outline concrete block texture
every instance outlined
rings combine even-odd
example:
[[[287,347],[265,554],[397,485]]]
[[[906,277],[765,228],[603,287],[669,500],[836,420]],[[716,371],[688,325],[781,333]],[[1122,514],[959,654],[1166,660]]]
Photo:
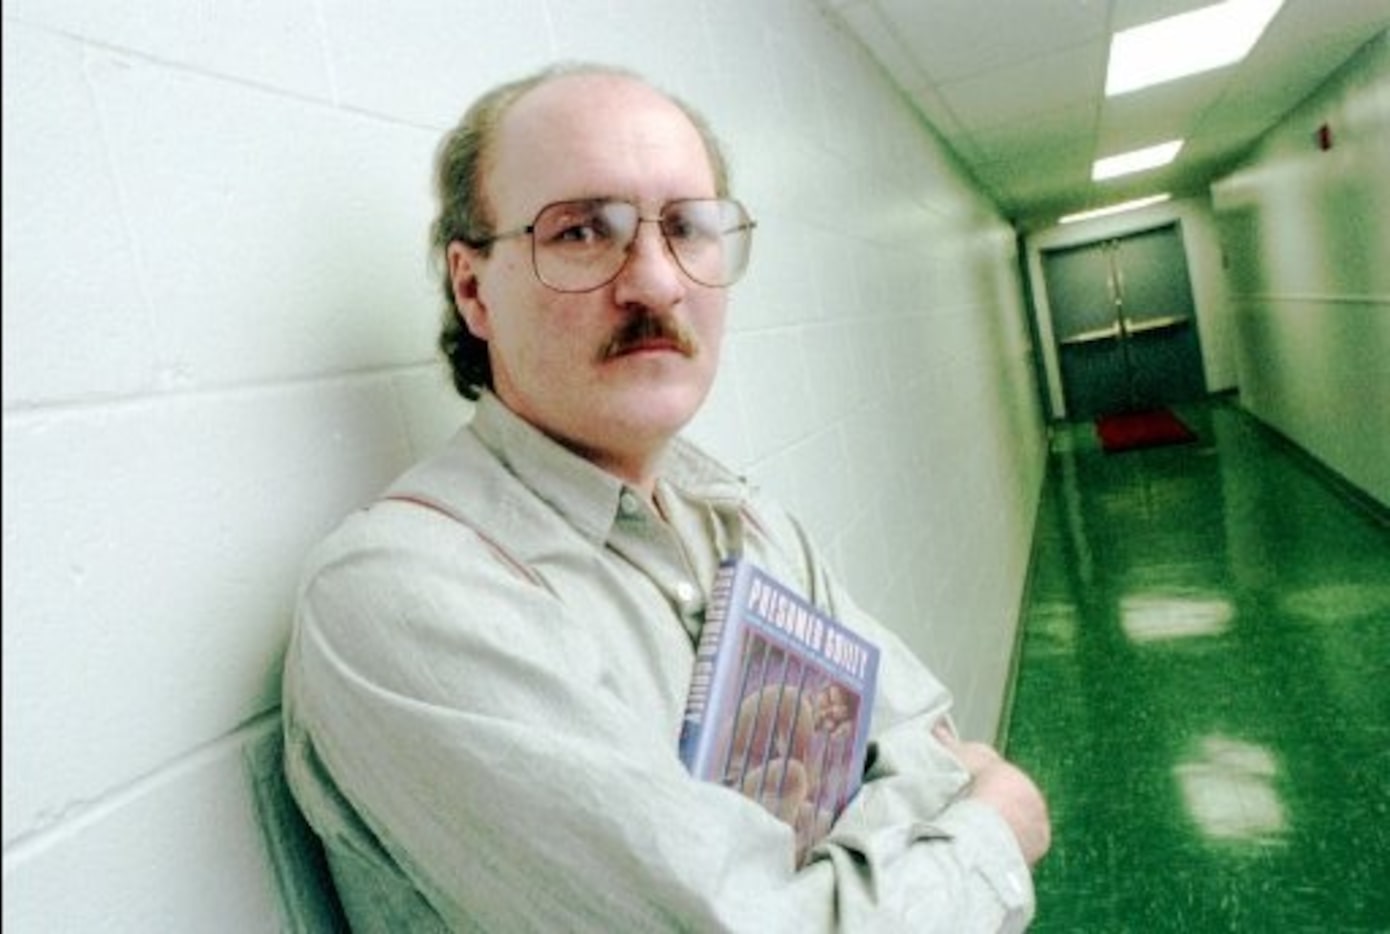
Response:
[[[5,925],[6,931],[302,930],[329,911],[288,867],[307,861],[271,776],[280,666],[300,561],[311,542],[465,422],[470,408],[453,394],[433,346],[443,299],[426,251],[435,142],[480,90],[555,59],[598,59],[635,68],[705,111],[731,153],[735,191],[759,219],[751,272],[732,294],[724,372],[690,434],[793,506],[867,607],[904,635],[958,694],[960,724],[970,736],[989,737],[999,717],[1044,454],[1012,233],[877,66],[809,0],[713,0],[352,3],[336,0],[211,4],[13,0],[4,15],[3,580]]]

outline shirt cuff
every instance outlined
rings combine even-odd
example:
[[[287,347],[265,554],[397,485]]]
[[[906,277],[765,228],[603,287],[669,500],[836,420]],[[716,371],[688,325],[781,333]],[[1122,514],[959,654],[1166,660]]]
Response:
[[[994,890],[1007,909],[1011,921],[1017,920],[1017,928],[1010,924],[1005,930],[1023,930],[1034,914],[1035,898],[1032,875],[1012,830],[997,812],[983,803],[969,799],[962,799],[952,805],[931,822],[932,830],[922,836],[937,836],[944,834],[951,837],[965,864],[970,865]]]

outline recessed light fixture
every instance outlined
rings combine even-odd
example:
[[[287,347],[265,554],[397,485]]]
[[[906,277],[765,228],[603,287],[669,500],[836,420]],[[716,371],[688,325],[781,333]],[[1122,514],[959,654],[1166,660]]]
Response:
[[[1184,140],[1174,140],[1141,149],[1096,160],[1093,165],[1092,180],[1098,181],[1165,165],[1173,161],[1184,144]]]
[[[1169,200],[1172,195],[1166,193],[1119,203],[1102,208],[1066,215],[1059,219],[1058,224],[1067,224],[1111,215],[1137,209]]]
[[[1247,55],[1282,5],[1283,0],[1225,0],[1219,3],[1117,32],[1112,36],[1105,92],[1108,97],[1236,63]]]

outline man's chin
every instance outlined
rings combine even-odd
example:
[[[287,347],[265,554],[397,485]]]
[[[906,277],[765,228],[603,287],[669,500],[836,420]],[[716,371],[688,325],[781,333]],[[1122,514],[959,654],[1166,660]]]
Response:
[[[609,399],[608,411],[616,423],[624,425],[628,430],[652,437],[663,435],[674,436],[694,417],[704,400],[707,390],[691,384],[661,384],[632,386]]]

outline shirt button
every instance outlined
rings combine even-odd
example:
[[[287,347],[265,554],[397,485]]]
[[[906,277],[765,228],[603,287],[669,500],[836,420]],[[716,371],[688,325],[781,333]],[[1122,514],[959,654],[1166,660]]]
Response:
[[[691,583],[682,579],[676,583],[674,587],[674,593],[678,602],[682,604],[690,604],[695,601],[698,595],[697,588]]]
[[[630,517],[638,514],[641,510],[641,504],[639,499],[635,494],[625,489],[620,495],[619,502],[619,508],[622,514]]]

